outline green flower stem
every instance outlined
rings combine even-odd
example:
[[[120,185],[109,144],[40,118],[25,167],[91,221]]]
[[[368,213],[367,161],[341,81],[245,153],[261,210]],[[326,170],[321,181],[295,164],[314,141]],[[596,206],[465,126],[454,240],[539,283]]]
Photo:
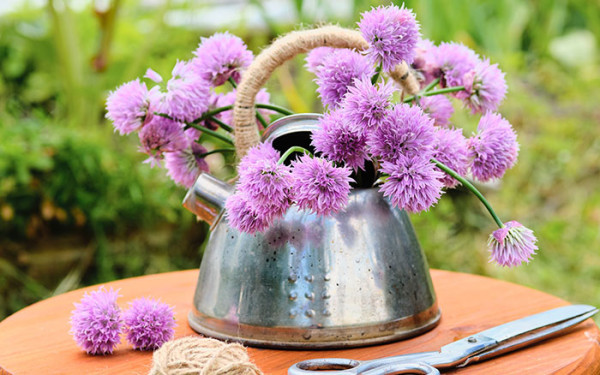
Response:
[[[235,145],[232,139],[222,134],[199,125],[192,122],[193,123],[186,123],[186,127],[191,127],[196,129],[208,135],[212,136],[221,140],[231,145]]]
[[[259,112],[257,109],[255,112],[256,113],[256,117],[263,127],[263,128],[267,128],[268,126],[268,124],[264,118]]]
[[[371,79],[371,83],[374,85],[378,80],[382,70],[382,64],[380,63],[377,67],[375,73],[372,77]]]
[[[234,89],[237,89],[237,84],[231,76],[228,78],[228,81],[232,86]]]
[[[164,113],[154,112],[155,115],[166,118],[171,120],[175,120],[172,117],[167,114]]]
[[[437,90],[427,92],[422,95],[424,96],[431,96],[448,93],[449,93],[466,90],[464,86],[452,86],[454,87],[449,87]]]
[[[195,119],[192,123],[197,124],[205,120],[209,119],[212,121],[219,123],[219,125],[225,129],[229,132],[233,130],[230,126],[224,123],[218,119],[213,117],[216,115],[223,112],[228,111],[233,109],[233,105],[226,105],[228,106],[219,107],[203,113],[199,118]],[[265,104],[257,103],[256,106],[258,108],[267,109],[286,115],[291,115],[295,113],[287,109],[276,105],[270,104]],[[174,119],[167,114],[163,113],[154,112],[154,114],[163,117],[173,120]],[[259,119],[263,125],[266,126],[266,120],[264,123],[260,119],[262,116]],[[257,117],[260,116],[257,112]]]
[[[233,128],[219,119],[213,116],[211,116],[207,119],[210,121],[217,123],[219,126],[225,130],[230,133],[233,132]]]
[[[209,111],[203,113],[202,116],[198,118],[193,121],[194,123],[198,123],[208,118],[216,115],[222,112],[228,111],[233,109],[233,105],[229,105],[227,106],[219,107]]]
[[[490,204],[485,198],[478,190],[475,186],[473,186],[470,182],[453,170],[447,166],[436,159],[432,158],[431,160],[435,165],[446,173],[460,182],[474,194],[482,203],[486,208],[496,223],[500,228],[505,227],[503,223],[496,214]]]
[[[235,152],[235,149],[233,148],[223,148],[219,149],[215,149],[202,154],[198,155],[198,157],[203,158],[209,155],[219,153],[224,153]]]
[[[434,87],[440,82],[440,78],[436,78],[436,79],[429,83],[422,91],[422,93],[424,93],[429,91]]]
[[[226,105],[228,106],[219,107],[203,113],[201,117],[198,118],[193,121],[196,124],[210,117],[226,111],[232,110],[234,105]],[[295,113],[283,107],[271,104],[267,104],[257,103],[256,106],[258,108],[267,109],[286,115],[291,115]],[[169,118],[167,114],[155,113],[158,115]]]
[[[436,95],[449,93],[461,91],[465,90],[465,86],[452,86],[454,87],[449,87],[437,90],[425,92],[422,94],[417,96],[432,96]],[[413,102],[411,101],[415,100],[416,96],[412,96],[411,96],[407,98],[402,102],[408,103]]]
[[[291,115],[295,113],[285,108],[275,105],[271,104],[267,104],[257,103],[255,106],[258,108],[267,109],[272,110],[285,115]]]
[[[278,164],[280,164],[284,163],[291,154],[295,152],[301,152],[305,154],[312,155],[312,153],[308,150],[302,147],[298,146],[294,146],[290,148],[281,156],[281,157],[278,162]]]
[[[197,124],[201,121],[208,119],[215,122],[221,126],[225,130],[232,133],[233,129],[230,126],[218,119],[214,117],[210,116],[210,117],[204,115],[190,123],[186,123],[186,129],[191,127],[213,136],[233,145],[233,141],[229,138],[221,134],[211,130]],[[154,112],[154,114],[171,120],[175,120],[167,114],[163,113]]]

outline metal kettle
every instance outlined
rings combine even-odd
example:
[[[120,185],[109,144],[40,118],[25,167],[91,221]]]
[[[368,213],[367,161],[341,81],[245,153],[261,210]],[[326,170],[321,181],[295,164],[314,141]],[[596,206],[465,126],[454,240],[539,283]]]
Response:
[[[433,328],[439,321],[440,315],[427,264],[407,214],[391,205],[376,188],[352,189],[346,210],[327,218],[292,206],[283,217],[263,233],[251,234],[241,233],[229,226],[223,214],[224,202],[235,188],[207,174],[201,174],[186,196],[184,206],[211,224],[211,232],[203,257],[193,303],[195,308],[188,315],[189,324],[197,333],[222,339],[239,341],[249,345],[279,348],[332,348],[362,346],[392,341],[413,336]],[[273,142],[274,147],[284,151],[292,145],[307,146],[310,142],[310,133],[316,127],[320,114],[302,114],[285,117],[274,122],[264,133],[263,140]]]

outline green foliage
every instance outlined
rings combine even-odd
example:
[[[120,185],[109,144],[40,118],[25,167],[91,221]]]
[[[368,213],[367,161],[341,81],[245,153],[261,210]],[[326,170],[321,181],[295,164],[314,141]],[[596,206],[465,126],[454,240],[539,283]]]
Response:
[[[166,24],[172,16],[211,10],[205,5],[168,1],[156,8],[140,6],[137,2],[108,2],[121,5],[119,9],[73,11],[49,1],[46,9],[28,9],[0,18],[0,317],[47,296],[85,285],[119,278],[198,266],[207,229],[179,206],[184,191],[173,186],[161,172],[141,163],[135,137],[117,137],[103,118],[104,101],[109,91],[126,81],[142,76],[149,66],[167,78],[176,60],[190,58],[199,38],[219,31]],[[462,189],[451,191],[427,214],[413,215],[413,222],[432,267],[489,275],[530,286],[572,301],[600,305],[597,282],[600,278],[600,194],[597,187],[600,170],[600,114],[596,103],[600,93],[600,65],[597,54],[600,31],[600,9],[586,0],[497,1],[437,0],[405,1],[416,13],[425,36],[435,41],[458,40],[500,64],[509,79],[509,96],[500,111],[517,129],[521,146],[519,162],[499,184],[480,186],[503,220],[518,220],[534,230],[539,239],[540,251],[531,264],[515,269],[500,269],[488,263],[485,242],[494,227],[480,203]],[[304,69],[301,55],[277,70],[267,86],[274,102],[299,112],[322,112],[312,75]],[[299,27],[295,23],[283,22],[257,3],[239,6],[240,23],[225,26],[231,32],[241,36],[256,53],[279,34]],[[361,12],[378,5],[378,1],[352,0],[345,11],[336,8],[336,2],[317,0],[315,10],[302,0],[292,2],[297,23],[335,22],[353,28]],[[453,119],[468,134],[476,128],[477,119],[458,107]],[[254,9],[263,19],[263,28],[243,18]]]
[[[53,127],[46,121],[25,120],[13,126],[0,126],[3,142],[0,151],[0,264],[0,315],[5,314],[58,291],[65,291],[78,286],[80,282],[97,283],[148,272],[158,272],[198,266],[200,259],[198,249],[204,238],[206,230],[204,226],[198,225],[180,207],[182,191],[165,182],[164,175],[142,163],[129,139],[124,139],[108,132],[91,129],[83,134],[68,128]],[[145,232],[153,232],[152,236],[139,235]],[[15,295],[11,290],[23,290]]]

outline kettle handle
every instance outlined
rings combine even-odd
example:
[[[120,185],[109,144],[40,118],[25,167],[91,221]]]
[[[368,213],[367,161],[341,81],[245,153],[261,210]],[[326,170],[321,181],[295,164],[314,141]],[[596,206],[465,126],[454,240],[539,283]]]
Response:
[[[257,93],[266,82],[277,67],[298,54],[306,52],[318,47],[324,46],[336,48],[347,48],[361,51],[368,48],[368,44],[359,31],[347,29],[332,25],[308,30],[293,31],[276,40],[259,54],[243,75],[237,90],[236,100],[234,106],[233,121],[235,136],[235,146],[238,159],[242,158],[248,151],[252,147],[260,142],[260,138],[257,125],[254,116],[254,106]],[[406,63],[402,62],[396,66],[394,70],[390,72],[390,76],[400,84],[409,95],[416,93],[419,89],[419,85],[414,75],[410,71]]]

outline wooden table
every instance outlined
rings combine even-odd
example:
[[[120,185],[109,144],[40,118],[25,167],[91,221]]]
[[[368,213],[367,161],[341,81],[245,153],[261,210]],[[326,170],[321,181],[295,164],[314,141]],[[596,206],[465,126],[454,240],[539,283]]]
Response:
[[[391,344],[355,349],[331,351],[283,351],[249,348],[250,357],[267,374],[284,375],[291,364],[303,359],[325,357],[340,357],[367,359],[412,352],[436,350],[445,344],[499,324],[528,315],[568,304],[563,300],[541,292],[509,283],[478,276],[435,270],[431,270],[432,277],[442,311],[442,320],[439,326],[428,333],[412,339]],[[95,286],[66,293],[32,305],[0,322],[0,375],[16,374],[146,374],[151,366],[151,353],[135,351],[126,343],[120,344],[112,356],[89,356],[80,350],[68,333],[70,313],[73,309],[73,303],[79,300],[85,291],[96,290]],[[592,320],[587,320],[564,335],[507,355],[445,373],[464,375],[475,374],[600,374],[600,332]],[[194,334],[187,324],[186,315],[190,311],[198,272],[193,270],[146,276],[107,283],[106,285],[120,290],[119,303],[124,309],[132,298],[144,296],[158,297],[163,301],[174,306],[177,320],[176,337]]]

